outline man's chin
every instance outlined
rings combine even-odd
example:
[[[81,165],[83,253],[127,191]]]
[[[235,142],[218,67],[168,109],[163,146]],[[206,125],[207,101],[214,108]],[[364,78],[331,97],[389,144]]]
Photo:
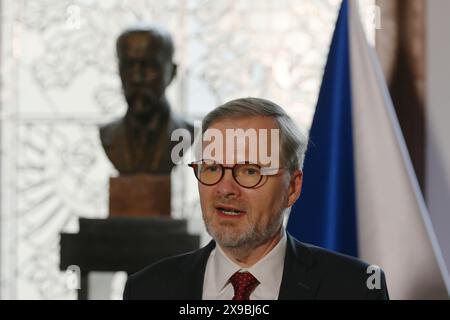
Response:
[[[215,241],[223,248],[230,249],[238,249],[243,248],[248,246],[248,244],[247,242],[240,239],[235,239],[221,238],[215,237]]]
[[[129,105],[129,109],[134,113],[132,114],[141,115],[148,115],[153,113],[156,108],[157,110],[160,101],[155,98],[145,97],[132,97],[134,98],[127,99]]]
[[[135,117],[148,117],[152,115],[154,111],[154,109],[152,106],[148,105],[143,106],[142,104],[136,105],[138,104],[132,104],[129,109],[130,113]]]
[[[146,118],[150,117],[153,113],[150,111],[133,111],[132,113],[134,117],[139,118]]]
[[[209,229],[208,232],[211,236],[220,246],[224,248],[235,249],[245,247],[254,242],[252,241],[252,237],[247,234],[239,233],[235,231],[234,232],[229,230],[228,231],[224,230],[220,231],[214,230]]]

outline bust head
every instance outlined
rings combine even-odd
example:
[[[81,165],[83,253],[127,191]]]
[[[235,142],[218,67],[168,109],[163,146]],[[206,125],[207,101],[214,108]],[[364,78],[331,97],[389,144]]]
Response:
[[[124,93],[128,106],[127,114],[122,118],[113,121],[100,126],[100,139],[107,156],[121,175],[142,173],[151,174],[168,174],[174,165],[171,159],[171,152],[174,142],[169,138],[173,130],[180,128],[185,128],[192,132],[194,127],[186,121],[177,117],[175,113],[171,111],[164,92],[173,79],[176,73],[176,66],[173,62],[174,46],[170,34],[161,27],[138,25],[124,31],[118,38],[116,43],[119,66],[119,71]]]
[[[137,26],[128,29],[121,34],[117,40],[117,51],[119,66],[119,71],[126,100],[128,104],[128,109],[127,114],[135,118],[140,118],[145,121],[149,118],[165,105],[165,91],[167,87],[173,79],[176,73],[176,65],[172,60],[174,52],[174,48],[172,39],[169,33],[161,27],[149,26]]]

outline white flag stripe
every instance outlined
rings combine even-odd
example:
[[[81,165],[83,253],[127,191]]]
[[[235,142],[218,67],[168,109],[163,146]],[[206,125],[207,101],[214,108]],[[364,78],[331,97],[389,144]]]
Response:
[[[407,151],[379,64],[371,48],[367,44],[360,20],[356,0],[350,0],[349,17],[351,78],[352,82],[353,128],[355,151],[359,249],[361,258],[371,263],[378,264],[385,270],[391,299],[407,299],[448,298],[450,283],[447,270],[426,209]]]
[[[442,39],[447,39],[450,28],[450,20],[448,16],[450,9],[450,0],[434,0],[427,2],[426,24],[427,52],[427,85],[426,90],[427,94],[426,111],[426,166],[425,197],[435,232],[441,247],[446,265],[450,270],[450,154],[449,131],[450,109],[447,104],[450,99],[450,92],[448,84],[450,83],[450,65],[447,60],[450,55],[450,42]]]

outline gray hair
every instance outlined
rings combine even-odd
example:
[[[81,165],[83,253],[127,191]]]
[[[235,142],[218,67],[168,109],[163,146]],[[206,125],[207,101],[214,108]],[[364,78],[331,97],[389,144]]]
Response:
[[[282,164],[288,168],[292,172],[298,169],[302,170],[308,142],[308,137],[306,132],[298,127],[291,117],[286,113],[282,107],[268,100],[250,97],[248,98],[243,98],[230,101],[216,108],[206,115],[202,122],[202,134],[215,122],[224,119],[253,116],[259,116],[274,117],[280,131],[280,151]]]
[[[172,37],[168,30],[161,26],[156,24],[136,23],[125,30],[120,34],[116,42],[116,49],[119,60],[121,57],[121,48],[123,39],[130,35],[138,33],[145,34],[159,41],[161,45],[160,49],[163,53],[163,56],[167,58],[168,62],[172,60],[174,53],[174,45]]]

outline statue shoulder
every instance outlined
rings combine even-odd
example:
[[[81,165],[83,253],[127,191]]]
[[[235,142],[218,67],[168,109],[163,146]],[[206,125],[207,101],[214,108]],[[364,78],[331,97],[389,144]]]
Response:
[[[121,118],[114,121],[108,123],[102,124],[99,127],[99,132],[101,141],[103,145],[104,146],[108,146],[112,144],[114,139],[119,135],[124,133],[125,129],[125,123],[124,118]]]

